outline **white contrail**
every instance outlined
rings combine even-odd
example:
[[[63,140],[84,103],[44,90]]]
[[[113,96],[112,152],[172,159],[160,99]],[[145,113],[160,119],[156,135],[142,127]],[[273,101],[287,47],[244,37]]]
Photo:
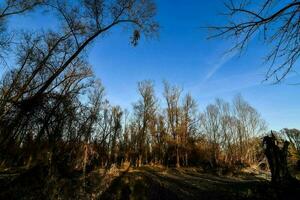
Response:
[[[213,65],[211,69],[204,78],[201,82],[201,84],[203,84],[209,80],[214,74],[216,74],[219,69],[223,67],[222,66],[232,59],[238,52],[237,49],[236,51],[232,51],[223,55],[218,61],[218,62]]]

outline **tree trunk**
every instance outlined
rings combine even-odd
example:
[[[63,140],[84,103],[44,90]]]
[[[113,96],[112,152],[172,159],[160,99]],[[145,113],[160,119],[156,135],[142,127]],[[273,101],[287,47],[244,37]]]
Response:
[[[180,161],[179,154],[178,143],[176,146],[176,167],[179,168],[180,166]]]
[[[142,155],[139,155],[138,161],[137,165],[138,163],[138,167],[141,167],[142,165]]]
[[[185,165],[188,166],[188,152],[186,150],[185,155]]]
[[[86,143],[84,146],[84,151],[83,166],[83,172],[84,184],[83,182],[84,185],[84,189],[86,186],[86,168],[88,153],[88,146]]]
[[[291,182],[292,178],[288,170],[287,160],[287,156],[289,143],[285,141],[282,148],[278,145],[278,141],[274,135],[275,134],[271,133],[271,136],[265,136],[263,140],[264,148],[264,152],[268,160],[269,165],[271,172],[272,179],[272,183],[281,184]]]

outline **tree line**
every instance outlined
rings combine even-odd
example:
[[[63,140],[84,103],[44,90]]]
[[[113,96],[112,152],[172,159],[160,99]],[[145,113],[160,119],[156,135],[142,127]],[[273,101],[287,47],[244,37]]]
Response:
[[[130,34],[130,42],[135,47],[141,37],[151,37],[157,33],[158,25],[154,18],[156,11],[156,5],[150,0],[112,0],[98,1],[82,0],[77,2],[66,0],[7,0],[0,3],[0,57],[2,70],[8,69],[1,79],[0,104],[0,156],[4,163],[10,162],[17,163],[26,153],[25,148],[35,148],[31,154],[31,161],[36,160],[41,149],[48,149],[48,157],[54,167],[56,158],[64,148],[70,148],[66,142],[82,140],[88,143],[94,130],[94,125],[97,120],[102,96],[102,85],[94,78],[88,59],[88,50],[95,40],[102,39],[115,28],[122,27]],[[14,17],[28,14],[33,12],[48,13],[55,18],[57,24],[55,28],[44,30],[23,30],[14,27],[10,20]],[[104,124],[103,131],[105,132],[102,143],[106,140],[110,132],[109,127]],[[108,123],[109,111],[105,111],[103,122]],[[82,102],[82,98],[88,98],[87,103]]]
[[[106,98],[104,87],[94,74],[88,61],[88,50],[95,40],[102,39],[116,27],[124,27],[131,35],[129,39],[132,45],[136,46],[141,37],[153,37],[157,32],[159,26],[155,20],[156,8],[152,0],[107,0],[99,1],[81,0],[78,4],[68,0],[5,0],[0,5],[0,57],[2,69],[7,68],[0,81],[0,167],[21,166],[31,166],[41,164],[49,166],[52,174],[76,169],[84,171],[96,167],[108,167],[114,164],[122,165],[125,161],[134,166],[140,166],[146,164],[159,164],[167,166],[190,166],[201,165],[211,168],[219,166],[238,166],[254,164],[263,158],[260,135],[266,132],[266,124],[257,111],[238,94],[231,103],[218,99],[200,112],[196,101],[191,94],[185,94],[181,88],[164,81],[163,106],[159,103],[153,82],[148,80],[139,82],[137,88],[139,99],[134,103],[130,112],[110,103]],[[16,15],[22,15],[38,11],[46,11],[57,16],[57,29],[36,31],[10,30],[14,27],[9,20]]]
[[[111,105],[105,97],[105,92],[101,82],[89,77],[89,85],[86,80],[74,75],[72,79],[77,85],[72,87],[67,82],[64,88],[65,92],[59,95],[55,92],[50,92],[41,107],[33,113],[27,114],[22,120],[14,121],[18,112],[11,113],[1,122],[10,128],[1,125],[1,142],[2,152],[1,156],[2,166],[30,166],[40,163],[47,163],[56,167],[61,165],[66,169],[91,169],[95,167],[108,167],[113,164],[120,165],[127,162],[136,167],[148,164],[156,164],[168,166],[197,166],[201,165],[210,168],[221,166],[227,166],[248,165],[258,163],[263,157],[260,136],[266,132],[266,125],[259,113],[238,94],[231,103],[218,98],[214,103],[207,106],[201,113],[198,109],[198,104],[190,93],[183,95],[183,90],[179,87],[164,82],[163,100],[164,106],[160,105],[154,89],[154,83],[148,80],[139,82],[137,88],[139,99],[134,103],[130,112],[118,106]],[[10,78],[14,73],[7,73],[4,77],[3,81]],[[15,126],[10,126],[13,121]],[[4,84],[0,89],[4,90]]]

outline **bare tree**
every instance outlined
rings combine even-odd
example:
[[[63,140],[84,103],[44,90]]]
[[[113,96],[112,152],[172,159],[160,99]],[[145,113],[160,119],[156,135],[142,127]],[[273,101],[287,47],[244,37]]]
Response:
[[[23,91],[26,90],[31,81],[43,70],[46,63],[49,63],[50,65],[55,67],[50,76],[46,78],[44,82],[37,88],[35,93],[31,97],[26,99],[26,102],[31,102],[40,97],[51,88],[52,84],[55,80],[66,68],[79,59],[82,59],[82,53],[86,48],[90,44],[98,37],[108,32],[114,27],[122,24],[127,25],[129,29],[134,30],[134,35],[133,42],[136,43],[142,33],[147,36],[153,34],[156,30],[157,26],[153,19],[155,12],[155,5],[150,1],[144,1],[127,0],[123,1],[113,1],[104,6],[104,1],[94,1],[94,5],[90,5],[91,1],[85,1],[78,6],[68,3],[68,1],[57,1],[48,3],[47,5],[57,11],[62,18],[61,22],[63,27],[61,33],[50,33],[48,37],[45,37],[47,48],[38,45],[37,50],[43,52],[36,52],[40,55],[35,63],[30,63],[35,65],[35,69],[29,79],[23,87],[20,94],[19,94],[14,97],[14,101],[19,101]],[[35,45],[30,45],[28,52],[31,48]],[[28,64],[29,60],[23,64]],[[56,63],[51,63],[55,60]]]
[[[110,162],[113,163],[117,163],[118,151],[117,146],[118,148],[118,141],[120,137],[122,129],[122,125],[121,122],[123,113],[120,107],[118,106],[112,108],[112,128],[111,141]]]
[[[180,167],[180,155],[179,151],[180,127],[180,107],[179,103],[181,92],[182,92],[180,88],[175,86],[170,86],[168,82],[164,82],[164,97],[167,104],[166,112],[167,114],[168,128],[168,132],[172,135],[173,139],[175,142],[175,147],[176,163],[176,167]]]
[[[284,134],[285,134],[285,136],[295,149],[297,152],[299,156],[300,154],[300,131],[297,129],[288,129],[286,128],[280,131]]]
[[[9,54],[11,43],[13,38],[13,34],[7,32],[8,20],[11,17],[18,15],[27,13],[31,11],[35,8],[42,5],[42,3],[46,1],[47,0],[29,0],[31,1],[25,0],[3,0],[0,4],[0,63],[1,67],[5,66],[9,66],[8,65],[6,58]]]
[[[140,100],[135,104],[134,105],[134,109],[135,121],[137,126],[138,158],[138,166],[140,166],[144,163],[148,162],[149,137],[151,136],[151,129],[153,126],[153,122],[155,122],[156,112],[157,109],[156,100],[157,102],[154,91],[153,84],[151,81],[144,81],[138,83],[138,89],[139,93],[141,96]]]
[[[299,31],[300,1],[294,0],[290,0],[280,3],[275,0],[253,1],[255,0],[228,0],[225,4],[227,12],[224,14],[228,20],[227,24],[209,27],[214,31],[212,38],[221,37],[232,38],[236,40],[236,44],[232,49],[244,50],[252,39],[258,36],[260,36],[264,43],[270,46],[270,50],[266,57],[266,60],[269,64],[269,68],[267,71],[265,80],[269,80],[271,79],[276,83],[282,81],[288,74],[294,70],[297,61],[300,55],[299,38]]]
[[[166,121],[163,115],[164,114],[158,114],[156,120],[157,120],[156,125],[156,131],[154,136],[153,134],[154,140],[154,155],[154,162],[157,163],[157,159],[160,164],[165,164],[164,162],[166,159],[168,134],[167,132]]]
[[[220,149],[221,137],[220,133],[219,112],[218,107],[214,105],[208,105],[205,111],[201,115],[200,120],[201,118],[201,125],[205,134],[206,134],[208,140],[211,145],[210,152],[210,163],[212,167],[216,167],[217,163],[218,164]]]
[[[184,159],[185,161],[184,165],[188,166],[188,162],[189,146],[189,142],[190,138],[196,135],[197,131],[198,123],[199,121],[197,117],[197,104],[196,102],[190,94],[187,94],[184,98],[182,106],[181,119],[181,142],[183,146],[185,153]]]
[[[257,111],[244,100],[240,94],[234,98],[232,105],[221,99],[217,99],[215,103],[207,106],[205,110],[201,115],[201,122],[202,132],[204,132],[211,147],[210,150],[210,162],[213,167],[223,162],[232,166],[238,164],[248,165],[257,162],[257,156],[259,153],[259,143],[257,139],[260,136],[266,131],[266,126],[265,122]]]
[[[73,87],[77,88],[77,93],[82,92],[84,88],[91,84],[88,79],[92,74],[87,61],[85,51],[88,46],[98,37],[106,33],[116,26],[123,25],[130,31],[134,33],[132,40],[135,46],[141,35],[149,36],[155,33],[157,26],[153,18],[155,14],[155,4],[150,1],[131,0],[113,1],[83,1],[78,4],[74,4],[66,0],[61,0],[57,1],[43,1],[42,4],[46,9],[59,14],[62,27],[56,31],[52,31],[37,33],[30,33],[22,34],[15,49],[16,67],[7,74],[3,80],[1,91],[0,113],[1,117],[0,122],[1,127],[0,132],[0,142],[4,150],[11,140],[17,139],[21,142],[28,132],[24,128],[32,126],[32,117],[45,112],[44,105],[52,104],[52,97],[64,86],[63,92],[66,93],[72,91]],[[27,1],[8,1],[9,5],[6,10],[2,11],[3,15],[11,15],[18,11],[12,11],[11,6],[18,2],[23,2],[27,5],[28,9],[32,8]],[[83,127],[85,130],[91,128],[88,123]],[[89,121],[94,121],[90,115]],[[60,102],[56,107],[60,107]]]
[[[233,103],[234,109],[234,113],[237,120],[237,135],[239,146],[239,152],[240,152],[239,156],[242,162],[246,162],[250,163],[254,160],[253,156],[255,156],[255,150],[256,149],[250,148],[254,146],[251,143],[251,138],[261,135],[266,132],[266,124],[264,120],[262,120],[260,114],[251,106],[243,99],[241,95],[237,95],[234,99]]]
[[[31,10],[37,6],[42,4],[43,3],[47,1],[43,0],[29,0],[31,1],[25,0],[4,0],[0,5],[1,5],[0,10],[0,18],[1,20],[8,17],[9,16],[20,14],[24,13]]]

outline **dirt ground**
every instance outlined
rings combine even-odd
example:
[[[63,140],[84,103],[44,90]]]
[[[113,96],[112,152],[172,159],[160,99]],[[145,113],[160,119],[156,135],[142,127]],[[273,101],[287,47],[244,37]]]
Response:
[[[268,175],[249,173],[234,174],[229,176],[225,176],[208,173],[196,168],[183,168],[177,169],[173,168],[144,167],[137,169],[133,169],[113,181],[111,185],[100,198],[106,200],[121,199],[154,199],[189,199],[193,200],[206,199],[299,199],[300,195],[299,186],[289,186],[286,188],[278,188],[270,184],[269,177]]]
[[[146,166],[142,168],[123,170],[117,172],[109,173],[104,170],[97,170],[89,173],[84,181],[81,173],[74,173],[72,177],[53,180],[50,185],[48,180],[36,178],[44,174],[43,170],[35,170],[30,174],[14,172],[13,171],[0,173],[0,199],[92,199],[115,200],[134,200],[138,199],[147,200],[168,199],[172,200],[181,199],[189,199],[193,200],[206,199],[299,199],[299,186],[289,186],[284,188],[271,185],[269,180],[267,180],[268,176],[263,176],[260,174],[255,174],[243,173],[238,175],[232,174],[226,176],[205,172],[197,168],[179,168],[181,169]]]

